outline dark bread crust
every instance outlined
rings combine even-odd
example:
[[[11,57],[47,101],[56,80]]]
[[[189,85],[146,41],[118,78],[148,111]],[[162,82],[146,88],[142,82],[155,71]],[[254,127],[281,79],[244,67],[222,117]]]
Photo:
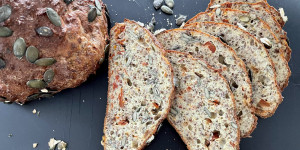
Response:
[[[95,5],[94,1],[84,0],[78,1],[74,1],[67,6],[63,1],[51,0],[42,2],[38,0],[22,1],[24,0],[16,0],[14,1],[0,1],[0,5],[9,4],[12,8],[12,14],[10,18],[1,25],[11,28],[14,32],[12,36],[5,38],[0,38],[1,47],[0,48],[0,58],[4,59],[6,63],[6,67],[0,70],[0,97],[4,97],[13,102],[21,103],[25,103],[28,96],[33,94],[40,93],[39,89],[29,88],[26,84],[27,81],[35,79],[43,79],[43,75],[47,69],[53,69],[55,73],[53,81],[47,85],[47,89],[54,90],[56,93],[64,89],[76,87],[86,80],[90,74],[94,74],[99,65],[99,61],[105,57],[104,49],[107,43],[108,38],[107,21],[105,10],[105,5],[100,1],[102,8],[102,15],[97,17],[94,22],[88,22],[88,13],[89,9],[88,5]],[[12,51],[13,44],[18,37],[24,38],[27,46],[34,46],[38,48],[40,53],[40,58],[52,57],[58,62],[48,67],[40,67],[27,61],[24,55],[22,59],[16,58]],[[58,27],[51,23],[45,12],[48,7],[52,8],[58,13],[61,18],[62,26]],[[38,35],[35,30],[42,26],[46,26],[52,29],[54,33],[52,37],[42,37]]]
[[[166,119],[169,112],[171,108],[172,100],[173,100],[175,87],[174,84],[172,84],[172,89],[173,90],[169,91],[171,93],[169,98],[167,102],[168,106],[165,114],[162,115],[158,122],[153,129],[149,130],[152,132],[148,132],[147,136],[144,139],[144,143],[143,141],[142,145],[137,149],[140,150],[144,149],[147,145],[147,141],[153,134],[154,136],[157,131],[157,130],[162,122]],[[150,31],[142,27],[137,23],[134,21],[126,19],[124,19],[124,22],[131,24],[133,24],[140,27],[149,35],[156,46],[159,47],[161,55],[166,64],[168,65],[171,71],[171,75],[172,77],[171,79],[172,83],[173,83],[173,70],[171,65],[165,56],[166,54],[165,50],[164,49],[163,50],[161,45],[156,38]],[[112,37],[112,32],[116,30],[122,26],[126,26],[122,23],[117,23],[111,30],[111,35]],[[113,81],[112,80],[111,76],[112,74],[111,69],[113,64],[109,63],[109,67],[108,65],[109,70],[108,74],[109,82]],[[107,148],[105,134],[103,137],[103,144],[104,150],[108,149]],[[107,117],[104,118],[104,134],[105,132],[107,121]],[[107,102],[106,112],[106,117],[107,115],[109,111],[109,102]],[[108,94],[107,92],[108,98],[111,92],[108,87]],[[111,55],[109,55],[109,56],[109,61],[110,63],[112,59]],[[111,49],[110,52],[108,53],[111,53]],[[113,37],[110,38],[113,39]]]
[[[225,82],[227,83],[226,79],[219,73],[219,71],[210,66],[209,66],[207,62],[201,59],[197,59],[186,53],[176,51],[172,50],[166,50],[167,53],[171,53],[180,54],[185,56],[190,59],[204,62],[207,66],[207,68],[211,69],[212,70],[218,74],[224,81]],[[188,143],[187,141],[179,130],[173,122],[167,116],[167,120],[180,136],[184,143]],[[235,101],[234,96],[230,89],[228,83],[226,88],[230,90],[227,91],[229,91],[232,102],[233,100],[234,106],[236,106]],[[236,146],[236,150],[239,150],[239,142],[241,141],[236,141],[235,146]],[[240,132],[237,132],[237,139],[241,140],[240,139]],[[235,115],[234,116],[234,118],[236,122],[238,122],[237,116]],[[190,146],[186,144],[187,148],[190,150],[192,150]],[[238,129],[239,131],[240,127],[239,123],[237,123]],[[236,107],[234,109],[234,114],[237,114],[236,113]]]

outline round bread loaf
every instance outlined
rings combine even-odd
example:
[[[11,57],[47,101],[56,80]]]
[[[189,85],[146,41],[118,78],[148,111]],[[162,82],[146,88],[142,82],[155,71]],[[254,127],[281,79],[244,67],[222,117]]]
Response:
[[[105,57],[105,48],[108,38],[106,8],[101,0],[16,0],[12,1],[6,0],[0,1],[0,101],[8,103],[15,102],[22,104],[26,102],[37,98],[50,96],[64,89],[76,87],[86,80],[90,74],[94,73]]]

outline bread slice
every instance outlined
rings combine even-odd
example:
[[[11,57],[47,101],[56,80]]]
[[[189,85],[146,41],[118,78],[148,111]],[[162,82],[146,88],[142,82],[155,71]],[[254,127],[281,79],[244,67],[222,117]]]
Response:
[[[257,118],[254,114],[255,111],[252,105],[252,90],[250,80],[247,73],[244,62],[238,58],[234,50],[230,47],[221,41],[220,39],[205,33],[194,30],[182,29],[173,29],[162,32],[156,36],[161,43],[165,49],[188,53],[192,55],[195,58],[200,58],[204,60],[211,66],[218,71],[224,76],[228,83],[234,95],[236,102],[237,108],[236,115],[238,116],[238,120],[240,124],[241,136],[244,137],[248,137],[252,133],[256,126],[257,122]]]
[[[287,61],[289,61],[291,57],[291,49],[288,44],[287,39],[288,41],[287,34],[281,27],[281,26],[269,10],[263,7],[258,3],[254,3],[238,2],[232,3],[228,2],[220,5],[220,8],[225,8],[236,9],[246,11],[250,13],[250,14],[254,14],[258,17],[260,18],[268,24],[271,30],[280,41],[283,47],[282,48],[284,52],[284,55]],[[209,7],[208,5],[208,10],[212,10],[210,5]]]
[[[235,102],[234,97],[225,79],[219,73],[208,66],[203,61],[194,58],[190,55],[174,51],[167,51],[167,57],[171,63],[174,69],[174,78],[176,78],[175,98],[174,98],[171,110],[168,116],[168,120],[170,123],[177,131],[190,150],[205,149],[217,150],[218,149],[235,150],[239,149],[239,143],[240,139],[239,134],[239,125],[235,113]]]
[[[231,9],[222,9],[218,8],[211,12],[199,13],[193,18],[188,21],[187,24],[196,22],[209,21],[222,22],[237,25],[247,31],[261,41],[265,39],[265,43],[270,43],[266,47],[275,65],[276,74],[278,75],[276,79],[278,83],[281,90],[283,91],[288,84],[291,73],[290,69],[286,60],[285,60],[280,41],[276,37],[267,24],[258,17],[256,15],[243,11]]]
[[[268,0],[210,0],[209,6],[211,7],[212,6],[216,7],[218,5],[228,2],[243,2],[254,3],[259,5],[264,8],[269,10],[279,23],[282,27],[285,25],[285,22],[278,11],[273,7],[268,4],[267,1]]]
[[[233,25],[225,23],[207,22],[199,22],[197,23],[189,24],[184,28],[191,29],[197,29],[215,36],[219,37],[236,51],[237,55],[244,61],[249,72],[250,79],[252,84],[253,96],[253,104],[256,109],[256,114],[264,118],[272,116],[275,112],[278,106],[282,102],[282,98],[276,79],[276,75],[273,63],[264,45],[253,36],[247,32]]]
[[[149,143],[161,122],[166,118],[169,112],[174,89],[172,67],[165,57],[165,53],[154,36],[149,31],[132,21],[125,19],[124,23],[116,24],[111,30],[111,38],[109,58],[109,74],[108,97],[106,115],[104,125],[104,134],[102,143],[107,150],[135,149],[140,150],[148,143]]]

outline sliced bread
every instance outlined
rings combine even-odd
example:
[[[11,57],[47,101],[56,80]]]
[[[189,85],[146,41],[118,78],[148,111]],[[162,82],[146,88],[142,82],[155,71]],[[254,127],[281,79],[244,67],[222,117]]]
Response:
[[[197,22],[207,21],[211,21],[229,23],[235,25],[237,25],[248,32],[253,35],[258,39],[263,42],[268,51],[275,66],[277,77],[276,79],[278,83],[281,90],[283,91],[288,84],[291,73],[288,63],[284,57],[282,46],[280,42],[276,37],[267,24],[258,17],[256,15],[243,11],[231,9],[222,9],[218,8],[211,12],[199,13],[193,18],[188,21],[187,24]]]
[[[190,150],[205,149],[217,150],[218,149],[235,150],[239,149],[239,143],[240,139],[239,134],[239,125],[235,113],[235,102],[234,97],[225,79],[219,73],[208,66],[203,61],[194,58],[190,55],[174,51],[167,51],[167,56],[174,69],[174,77],[177,81],[175,91],[175,97],[173,101],[171,110],[168,116],[168,120],[170,123],[177,131]]]
[[[266,49],[263,44],[259,41],[252,35],[236,26],[229,24],[225,23],[207,22],[197,22],[199,23],[188,24],[185,28],[189,29],[193,29],[200,30],[220,38],[235,50],[238,56],[244,61],[249,72],[250,79],[252,84],[253,96],[253,104],[256,109],[256,114],[264,118],[272,116],[275,112],[278,106],[282,101],[282,97],[276,79],[276,75],[273,63]]]
[[[252,92],[251,85],[245,66],[244,62],[238,58],[234,50],[230,47],[221,41],[220,39],[205,33],[193,30],[183,29],[174,29],[162,32],[156,36],[161,43],[165,49],[188,53],[192,55],[195,58],[200,58],[204,60],[211,66],[218,71],[224,76],[228,83],[234,95],[236,101],[237,109],[236,113],[238,120],[240,124],[241,136],[244,137],[248,137],[252,132],[255,128],[257,123],[257,118],[254,114],[254,108],[252,105]]]
[[[284,26],[285,22],[278,11],[273,7],[268,4],[267,1],[268,0],[210,0],[209,6],[212,7],[216,7],[221,4],[228,2],[243,2],[254,3],[261,6],[261,7],[265,7],[264,8],[269,10],[279,23],[282,27]]]
[[[260,18],[267,23],[272,31],[275,35],[280,41],[283,47],[282,48],[284,52],[284,55],[287,61],[289,61],[291,57],[291,49],[288,44],[287,40],[288,40],[286,32],[283,30],[281,26],[269,10],[263,7],[261,7],[261,5],[257,3],[236,2],[234,3],[233,3],[228,2],[220,5],[220,8],[228,8],[241,10],[249,12],[250,14],[254,14],[258,17]],[[210,5],[209,7],[208,5],[208,10],[212,10]]]
[[[109,150],[132,149],[140,150],[151,140],[161,122],[166,118],[169,112],[174,89],[173,78],[173,74],[171,65],[165,57],[165,53],[153,35],[149,31],[130,20],[125,20],[125,22],[117,24],[111,29],[111,38],[109,58],[109,77],[108,94],[106,114],[104,125],[104,134],[102,143],[105,149]]]

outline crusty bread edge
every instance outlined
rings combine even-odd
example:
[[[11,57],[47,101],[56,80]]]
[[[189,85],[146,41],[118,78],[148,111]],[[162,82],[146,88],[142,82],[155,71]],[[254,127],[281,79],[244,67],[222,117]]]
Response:
[[[218,38],[209,34],[205,33],[200,30],[190,29],[184,29],[176,28],[178,29],[174,29],[166,30],[162,32],[155,36],[158,37],[162,34],[167,33],[173,31],[190,31],[197,32],[214,39],[218,41],[224,46],[228,48],[233,54],[233,56],[238,60],[236,61],[242,62],[239,64],[241,64],[244,71],[247,75],[248,76],[248,72],[247,72],[245,63],[238,57],[235,51],[235,50],[223,42]],[[255,120],[251,126],[251,130],[250,130],[243,135],[240,136],[243,138],[250,137],[250,136],[253,132],[257,126],[257,122],[258,118],[253,113],[252,117]],[[247,81],[246,81],[250,86],[251,96],[250,106],[247,106],[253,111],[251,112],[255,113],[255,109],[253,105],[251,105],[252,101],[253,103],[252,94],[252,86],[249,78],[247,78]],[[219,71],[218,69],[217,71]]]
[[[173,86],[172,87],[172,91],[170,91],[170,96],[168,100],[168,102],[169,106],[168,106],[165,114],[162,114],[162,115],[157,124],[154,128],[152,132],[150,132],[148,136],[145,138],[145,142],[138,148],[138,150],[142,150],[147,144],[147,140],[153,135],[155,134],[160,124],[166,119],[168,114],[170,110],[172,105],[172,101],[174,97],[175,89],[175,85],[174,87],[173,80],[174,74],[173,69],[171,64],[165,56],[166,54],[164,49],[162,49],[162,46],[151,32],[143,27],[142,27],[137,23],[133,21],[126,19],[124,19],[124,22],[126,22],[134,24],[141,27],[145,32],[149,34],[155,45],[159,48],[161,53],[162,53],[162,57],[165,62],[169,67],[169,68],[171,71],[171,82]],[[108,113],[109,109],[109,103],[107,103],[106,111],[106,115]],[[113,30],[118,27],[119,24],[117,24],[110,30]],[[105,115],[104,125],[104,129],[105,129],[106,121],[107,119]],[[104,150],[106,150],[106,146],[104,141],[104,145],[103,143]],[[111,75],[112,74],[109,74],[109,80]],[[110,71],[110,64],[108,67]],[[109,95],[109,91],[110,93],[109,89],[107,95]],[[111,59],[110,57],[109,59]],[[105,134],[104,135],[105,137]]]
[[[236,114],[235,116],[236,112],[236,104],[233,93],[231,92],[233,91],[231,91],[226,79],[215,69],[213,67],[209,66],[207,62],[201,59],[197,59],[186,53],[176,51],[172,50],[166,50],[167,53],[175,53],[185,55],[190,58],[197,61],[201,61],[205,63],[207,67],[217,73],[221,78],[226,83],[228,91],[229,91],[231,99],[233,102],[235,107],[234,108],[234,118],[238,127],[237,137],[238,141],[236,141],[236,147],[234,147],[238,150],[239,149],[240,137],[240,128],[238,120]],[[185,143],[187,143],[187,142],[184,138],[182,134],[176,127],[169,119],[167,116],[168,123],[169,122],[180,136],[181,138],[184,142]],[[191,147],[190,147],[186,144],[187,148],[190,150],[192,150]]]

